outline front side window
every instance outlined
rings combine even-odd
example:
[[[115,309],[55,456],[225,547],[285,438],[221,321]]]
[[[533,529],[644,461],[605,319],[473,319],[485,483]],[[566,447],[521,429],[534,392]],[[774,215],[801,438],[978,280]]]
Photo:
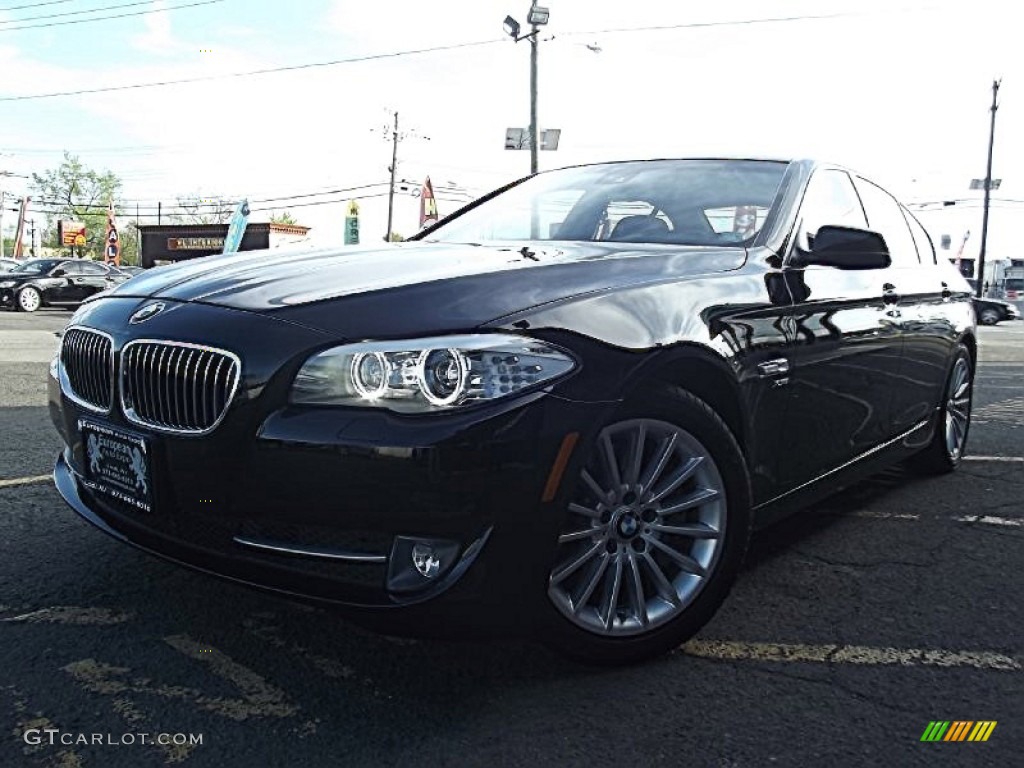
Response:
[[[797,245],[803,250],[808,251],[812,249],[814,236],[822,226],[841,226],[864,229],[868,226],[860,199],[848,174],[844,171],[829,169],[820,169],[813,175],[808,185],[801,208]]]
[[[659,160],[593,165],[548,172],[531,177],[422,236],[427,241],[479,243],[524,240],[547,240],[721,246],[752,242],[772,210],[787,164],[781,162],[717,160]]]
[[[40,259],[22,263],[12,269],[11,273],[30,274],[42,274],[48,272],[60,263],[52,259],[44,260]]]
[[[916,266],[920,264],[916,245],[900,205],[890,194],[874,184],[858,177],[858,187],[867,215],[869,228],[882,235],[889,250],[893,266]]]

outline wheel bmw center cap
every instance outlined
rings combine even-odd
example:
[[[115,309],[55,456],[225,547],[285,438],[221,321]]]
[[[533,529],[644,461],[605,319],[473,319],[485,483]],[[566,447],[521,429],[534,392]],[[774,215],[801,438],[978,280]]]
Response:
[[[639,531],[640,525],[636,515],[627,510],[623,510],[620,514],[617,522],[616,529],[620,537],[627,539],[632,537]]]

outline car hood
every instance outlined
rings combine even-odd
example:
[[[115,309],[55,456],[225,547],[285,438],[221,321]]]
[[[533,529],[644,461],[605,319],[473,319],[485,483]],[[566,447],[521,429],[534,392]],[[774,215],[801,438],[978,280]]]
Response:
[[[272,315],[321,330],[359,335],[360,316],[375,316],[371,333],[402,332],[400,318],[409,318],[409,326],[423,331],[476,327],[491,320],[539,305],[621,286],[724,272],[742,267],[747,253],[741,248],[707,248],[594,243],[564,243],[489,245],[413,242],[372,247],[353,247],[318,250],[263,250],[195,259],[142,274],[118,286],[110,295],[201,303]],[[391,322],[382,322],[382,313],[391,316]]]

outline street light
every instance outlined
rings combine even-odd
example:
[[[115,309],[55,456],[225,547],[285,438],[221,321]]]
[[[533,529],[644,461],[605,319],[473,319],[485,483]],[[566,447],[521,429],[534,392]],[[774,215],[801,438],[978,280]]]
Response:
[[[549,8],[538,6],[534,0],[528,13],[527,20],[531,27],[531,32],[526,35],[520,36],[521,25],[512,17],[507,15],[503,24],[504,31],[516,42],[528,37],[531,44],[530,71],[530,123],[529,127],[531,162],[531,173],[537,173],[538,167],[539,134],[537,115],[538,89],[538,37],[539,27],[548,24],[550,13]]]

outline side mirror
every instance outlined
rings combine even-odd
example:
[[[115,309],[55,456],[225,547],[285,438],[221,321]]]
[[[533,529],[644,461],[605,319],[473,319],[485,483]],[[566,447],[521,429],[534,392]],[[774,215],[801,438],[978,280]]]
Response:
[[[66,270],[58,268],[51,272],[51,277],[62,277],[66,275]]]
[[[820,228],[814,237],[810,252],[800,252],[798,266],[819,265],[851,270],[882,269],[891,266],[891,259],[888,248],[881,234],[871,231],[857,228],[827,225]]]

